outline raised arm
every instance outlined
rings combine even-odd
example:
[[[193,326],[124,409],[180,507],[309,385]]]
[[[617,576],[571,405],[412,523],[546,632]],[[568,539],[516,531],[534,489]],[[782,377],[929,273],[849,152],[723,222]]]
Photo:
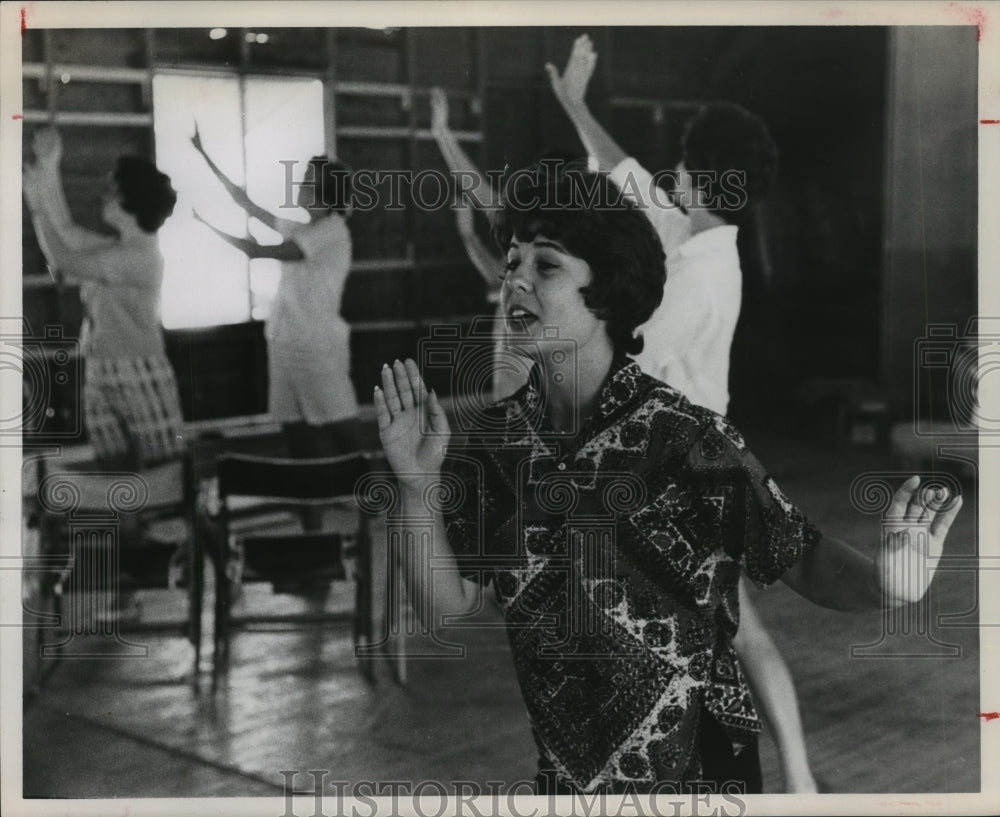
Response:
[[[374,402],[380,438],[388,462],[397,477],[401,494],[400,518],[427,518],[428,512],[425,495],[440,480],[444,453],[450,434],[447,418],[435,394],[427,390],[415,362],[409,359],[404,363],[396,361],[392,367],[384,366],[381,375],[381,388],[375,387]],[[421,555],[435,558],[434,570],[417,563],[413,551],[402,554],[404,580],[411,605],[426,626],[433,628],[441,623],[444,616],[470,612],[476,604],[477,588],[458,573],[453,550],[448,543],[442,514],[436,510],[432,515],[432,539],[429,552]],[[421,541],[421,534],[415,531],[413,536],[404,535],[403,541]],[[426,434],[423,428],[429,428],[432,434]]]
[[[650,220],[659,236],[665,252],[669,255],[690,237],[690,225],[688,216],[671,202],[668,192],[654,183],[654,177],[633,160],[622,165],[629,157],[594,117],[585,103],[586,91],[597,60],[590,38],[583,34],[575,41],[563,75],[550,63],[546,66],[554,93],[573,124],[588,154],[597,161],[600,170],[610,173],[613,181],[621,188],[624,195],[634,201]]]
[[[895,493],[883,527],[883,538],[873,560],[844,542],[825,537],[798,562],[782,576],[782,580],[802,596],[821,606],[846,611],[857,611],[900,606],[922,600],[934,575],[948,531],[962,504],[962,497],[950,497],[944,492],[920,491],[920,477],[914,476],[907,480]]]
[[[555,95],[573,124],[588,154],[596,159],[601,170],[610,171],[628,156],[594,117],[585,102],[586,91],[597,61],[597,56],[593,49],[593,45],[588,35],[581,35],[574,43],[565,68],[562,74],[550,62],[545,66]]]
[[[31,179],[25,178],[25,197],[28,203],[37,239],[51,271],[58,278],[65,276],[72,279],[79,279],[104,281],[109,280],[108,271],[105,257],[110,247],[103,246],[81,249],[68,245],[60,233],[53,225],[46,211],[37,205],[37,191],[32,189]]]
[[[809,763],[793,679],[787,666],[748,595],[746,578],[741,576],[739,586],[740,618],[739,629],[733,643],[748,681],[755,703],[778,748],[786,789],[789,793],[814,793],[818,790]]]
[[[44,215],[47,221],[47,228],[68,248],[74,250],[88,250],[108,247],[114,244],[115,239],[87,229],[75,223],[67,204],[60,173],[60,167],[63,150],[60,136],[54,128],[43,128],[36,132],[33,141],[36,163],[25,167],[25,191],[28,196],[27,185],[32,187],[30,206],[33,214]]]
[[[244,189],[228,178],[204,149],[199,132],[196,124],[194,134],[191,138],[191,142],[196,151],[201,155],[212,172],[226,190],[234,202],[250,216],[257,219],[270,228],[283,235],[298,225],[297,222],[277,216],[252,201]]]
[[[281,244],[273,245],[262,245],[252,238],[234,236],[221,230],[210,223],[196,211],[193,211],[194,218],[205,225],[224,241],[242,252],[250,259],[258,259],[265,258],[286,261],[299,261],[305,257],[300,246],[293,240],[284,240]]]
[[[447,97],[443,89],[436,87],[431,90],[431,131],[439,147],[449,169],[455,177],[459,190],[459,199],[461,204],[465,204],[468,196],[468,203],[482,209],[495,209],[497,205],[492,187],[487,179],[461,146],[449,126],[449,109]]]
[[[460,203],[455,211],[458,230],[467,254],[476,269],[489,287],[496,288],[500,280],[499,276],[504,268],[504,260],[490,251],[475,232],[473,222],[473,213],[469,208]]]
[[[56,256],[47,234],[44,212],[39,203],[39,193],[40,187],[37,175],[31,166],[26,166],[23,174],[22,190],[37,241],[45,260],[47,269],[52,277],[57,281],[61,280],[62,274],[59,269],[56,260]]]

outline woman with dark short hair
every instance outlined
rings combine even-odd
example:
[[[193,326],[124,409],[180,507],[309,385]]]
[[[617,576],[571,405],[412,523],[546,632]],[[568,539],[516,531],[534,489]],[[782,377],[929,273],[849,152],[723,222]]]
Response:
[[[42,250],[55,273],[79,282],[86,314],[81,345],[84,358],[83,417],[89,440],[100,467],[137,469],[175,458],[184,450],[183,421],[174,373],[166,357],[159,310],[164,265],[156,233],[172,213],[177,198],[169,179],[144,157],[120,156],[108,179],[102,202],[102,220],[117,233],[115,237],[92,232],[74,223],[67,207],[59,173],[63,145],[55,129],[42,129],[34,137],[35,164],[25,167],[24,192]]]
[[[415,520],[403,534],[403,570],[411,603],[427,628],[436,629],[449,617],[468,615],[481,607],[481,585],[492,584],[505,618],[516,671],[539,751],[539,792],[671,793],[693,791],[760,791],[756,712],[733,648],[740,612],[738,585],[741,573],[766,586],[780,578],[808,600],[837,610],[878,610],[922,598],[961,500],[924,495],[913,477],[894,494],[892,527],[873,559],[819,532],[785,496],[725,419],[643,372],[630,356],[643,348],[636,331],[659,304],[664,282],[663,251],[650,223],[605,176],[569,169],[533,168],[509,184],[495,232],[507,256],[501,298],[508,325],[507,343],[534,363],[529,382],[515,394],[482,410],[462,439],[452,441],[447,415],[411,359],[384,367],[374,400],[383,448],[400,486],[396,520]]]

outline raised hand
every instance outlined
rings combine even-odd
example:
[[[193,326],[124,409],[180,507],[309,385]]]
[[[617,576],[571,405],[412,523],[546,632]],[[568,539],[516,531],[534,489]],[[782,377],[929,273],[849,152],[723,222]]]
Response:
[[[450,437],[450,428],[444,411],[434,393],[427,390],[415,362],[408,358],[404,364],[396,360],[392,367],[384,366],[381,373],[382,387],[376,387],[374,398],[379,434],[386,457],[401,484],[416,485],[437,479],[444,459],[444,450]]]
[[[430,93],[431,119],[431,131],[443,131],[448,129],[450,112],[448,100],[445,91],[439,87],[433,87]]]
[[[588,35],[582,35],[575,40],[565,68],[561,76],[554,65],[547,63],[545,67],[554,93],[562,105],[567,108],[583,104],[589,82],[593,74],[597,59],[591,39]]]
[[[35,132],[33,139],[33,149],[37,160],[40,166],[47,170],[57,167],[61,161],[63,148],[61,138],[57,130],[53,127],[44,127]]]
[[[944,488],[936,491],[920,490],[920,478],[914,475],[897,490],[885,519],[884,537],[880,549],[875,558],[876,567],[886,603],[893,605],[917,602],[924,596],[936,569],[948,531],[962,504],[962,496],[951,497]]]

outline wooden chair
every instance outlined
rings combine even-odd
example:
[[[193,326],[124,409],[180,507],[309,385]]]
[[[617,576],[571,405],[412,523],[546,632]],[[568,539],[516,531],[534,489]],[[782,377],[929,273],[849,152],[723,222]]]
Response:
[[[46,589],[64,637],[61,642],[41,644],[42,657],[97,657],[148,654],[148,647],[125,637],[133,633],[177,633],[187,637],[194,647],[193,679],[197,679],[200,657],[202,622],[203,575],[190,456],[134,473],[54,469],[44,457],[38,459],[37,505],[43,552],[48,559],[60,559],[63,564]],[[121,602],[124,576],[129,579],[129,590],[184,589],[187,597],[186,612],[178,621],[123,617]]]
[[[370,469],[370,459],[361,453],[325,459],[290,459],[223,453],[216,460],[218,495],[215,544],[210,554],[216,575],[213,680],[228,667],[231,637],[235,630],[262,629],[283,631],[347,622],[352,622],[354,647],[372,640],[371,517],[355,503],[355,485]],[[234,612],[234,596],[239,585],[267,581],[279,592],[285,585],[354,581],[354,608],[346,612],[317,609],[306,611]],[[349,503],[353,520],[350,532],[303,530],[302,517],[307,509]],[[353,575],[348,575],[343,557],[353,557]],[[369,662],[361,661],[362,670],[370,676]],[[243,607],[250,608],[252,601],[244,595]]]

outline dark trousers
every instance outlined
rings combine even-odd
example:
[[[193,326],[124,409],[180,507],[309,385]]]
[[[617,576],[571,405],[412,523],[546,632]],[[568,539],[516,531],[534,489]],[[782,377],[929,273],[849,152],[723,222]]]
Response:
[[[738,786],[745,786],[741,793],[749,794],[762,793],[763,787],[758,742],[755,737],[737,756],[733,751],[731,741],[714,717],[702,710],[700,725],[699,749],[702,763],[702,779],[716,785],[715,791],[738,792]]]

